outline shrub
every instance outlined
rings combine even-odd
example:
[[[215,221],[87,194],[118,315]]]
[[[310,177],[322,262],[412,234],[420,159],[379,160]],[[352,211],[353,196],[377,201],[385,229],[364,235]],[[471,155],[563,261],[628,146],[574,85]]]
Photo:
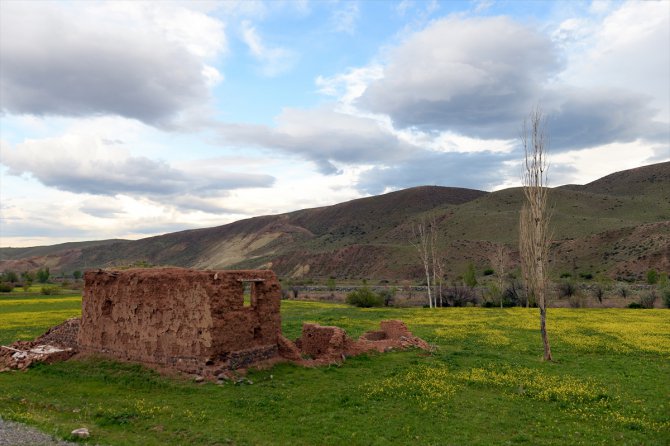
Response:
[[[454,286],[443,290],[442,297],[440,295],[442,306],[446,306],[461,307],[470,304],[475,305],[480,301],[475,291],[471,287],[461,286]]]
[[[599,303],[603,303],[602,302],[604,295],[604,290],[602,286],[600,285],[596,285],[593,290],[593,296],[597,299]]]
[[[483,275],[486,276],[492,275],[496,272],[491,268],[488,268],[483,271]]]
[[[578,295],[574,295],[569,298],[569,304],[571,308],[581,308],[585,307],[585,303],[583,297],[582,297]]]
[[[476,274],[475,267],[473,263],[469,263],[468,268],[463,278],[465,284],[471,288],[474,288],[477,284]]]
[[[670,289],[665,289],[663,292],[663,302],[665,306],[665,307],[670,309]]]
[[[393,302],[395,297],[396,291],[395,287],[391,287],[393,288],[385,288],[380,291],[377,293],[382,300],[384,305],[388,307],[389,306],[393,305]]]
[[[559,298],[569,297],[568,298],[572,297],[577,294],[577,289],[574,283],[566,280],[560,283],[558,287]]]
[[[505,307],[524,306],[526,302],[526,298],[522,295],[523,287],[519,281],[514,280],[509,283],[507,288],[502,292],[503,306]]]
[[[36,273],[36,277],[39,282],[41,283],[45,283],[49,280],[50,274],[49,268],[48,267],[44,269],[39,269]]]
[[[643,307],[639,304],[640,303],[635,302],[631,302],[628,306],[628,308],[635,309],[639,309]]]
[[[626,298],[630,295],[630,292],[628,288],[624,284],[617,289],[617,293],[623,298],[625,299]]]
[[[653,290],[648,293],[644,295],[640,298],[640,302],[639,302],[641,307],[646,309],[650,309],[654,308],[655,301],[657,300],[658,296],[655,290]]]
[[[18,276],[15,272],[11,271],[6,271],[0,275],[0,280],[4,282],[14,283],[18,282]]]
[[[653,269],[648,271],[646,275],[647,283],[651,285],[657,284],[658,280],[658,273],[654,270]]]
[[[347,294],[346,301],[350,304],[359,307],[365,308],[376,307],[380,307],[384,305],[384,301],[383,297],[371,290],[367,287],[363,287],[359,289],[351,292]]]
[[[13,290],[14,286],[13,284],[9,283],[2,282],[1,284],[0,282],[0,292],[10,292]]]
[[[58,295],[60,291],[58,286],[46,286],[41,288],[41,294],[46,295]]]
[[[567,272],[564,272],[560,274],[560,277],[561,279],[566,278],[570,278],[572,277],[571,273]]]
[[[593,279],[593,274],[589,272],[585,273],[580,273],[580,277],[586,280],[590,280]]]

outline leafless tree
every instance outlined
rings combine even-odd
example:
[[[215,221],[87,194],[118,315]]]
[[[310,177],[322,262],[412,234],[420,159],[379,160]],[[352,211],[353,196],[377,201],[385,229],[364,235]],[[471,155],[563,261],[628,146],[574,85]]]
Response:
[[[432,215],[430,219],[429,230],[430,228],[430,240],[433,283],[435,288],[434,297],[434,302],[435,306],[442,306],[442,293],[444,273],[444,267],[443,258],[437,251],[438,227],[435,215]]]
[[[444,267],[442,258],[439,253],[437,244],[438,236],[438,227],[436,218],[433,214],[429,219],[423,219],[412,226],[413,234],[413,238],[409,243],[417,250],[420,259],[424,267],[426,278],[429,306],[431,308],[442,305],[441,300],[444,272]]]
[[[499,244],[490,259],[497,276],[497,283],[500,294],[500,307],[503,308],[503,298],[502,293],[504,292],[505,276],[507,273],[507,268],[509,261],[509,249],[503,244]]]
[[[524,170],[522,180],[525,199],[520,218],[520,244],[521,258],[528,294],[535,297],[540,313],[540,327],[541,335],[544,346],[544,360],[551,361],[552,357],[546,326],[548,271],[548,258],[550,242],[549,224],[550,214],[548,207],[547,158],[548,138],[546,132],[546,121],[540,109],[536,108],[523,123],[521,138],[525,155]]]
[[[428,294],[429,307],[433,309],[433,300],[431,292],[431,239],[426,222],[422,220],[417,223],[412,225],[413,239],[409,242],[417,251],[424,267],[426,278]]]

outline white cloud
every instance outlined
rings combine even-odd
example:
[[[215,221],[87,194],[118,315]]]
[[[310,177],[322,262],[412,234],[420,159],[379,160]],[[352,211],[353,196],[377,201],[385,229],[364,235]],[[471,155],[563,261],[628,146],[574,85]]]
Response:
[[[356,30],[356,26],[360,16],[360,10],[357,2],[350,1],[346,1],[342,7],[334,10],[331,17],[331,23],[332,29],[336,32],[340,32],[348,34],[354,34]]]
[[[573,44],[567,48],[567,67],[560,77],[561,81],[572,85],[588,88],[607,86],[607,87],[624,89],[651,97],[651,105],[659,110],[655,118],[664,122],[670,122],[670,36],[670,2],[662,1],[628,1],[593,23],[588,29],[588,33],[579,32],[574,38]]]
[[[223,23],[204,14],[169,3],[111,2],[103,3],[42,3],[38,9],[31,4],[16,2],[5,2],[0,15],[0,50],[3,56],[0,89],[3,111],[14,114],[24,114],[73,116],[120,115],[156,125],[166,125],[184,110],[201,104],[209,98],[208,90],[216,70],[208,61],[227,49]]]
[[[502,17],[486,18],[464,18],[456,16],[436,21],[422,31],[413,34],[403,43],[389,52],[389,61],[385,67],[383,78],[371,83],[359,101],[359,105],[374,112],[388,114],[396,126],[403,127],[415,126],[427,130],[448,130],[474,137],[505,137],[515,134],[520,117],[537,101],[543,82],[560,68],[557,55],[549,39],[541,34],[510,19]]]
[[[262,41],[255,27],[248,21],[242,22],[242,38],[248,47],[250,52],[262,65],[262,74],[268,77],[274,77],[284,73],[292,69],[297,59],[296,55],[293,51],[280,47],[268,47]]]
[[[105,134],[97,133],[94,127],[85,132],[67,132],[59,136],[27,140],[13,147],[3,141],[1,163],[8,167],[7,175],[28,175],[48,187],[77,194],[113,197],[120,195],[126,195],[155,202],[158,206],[177,207],[213,212],[231,211],[220,200],[232,190],[242,188],[266,188],[272,185],[275,179],[268,174],[231,171],[225,164],[216,160],[195,160],[176,166],[166,161],[133,154],[129,145],[122,141],[108,139]]]
[[[550,154],[550,164],[549,175],[552,186],[567,184],[585,184],[617,171],[625,170],[649,164],[649,158],[654,157],[661,147],[652,145],[639,140],[626,143],[613,143],[585,150],[576,150],[554,154]],[[670,147],[662,146],[666,156],[656,162],[670,161]]]
[[[301,156],[316,163],[320,171],[325,174],[338,173],[339,169],[332,163],[357,164],[363,163],[386,162],[404,156],[416,148],[401,140],[377,120],[338,112],[326,107],[315,109],[286,109],[276,118],[277,124],[274,128],[260,125],[224,124],[219,126],[221,138],[228,144],[274,149]]]

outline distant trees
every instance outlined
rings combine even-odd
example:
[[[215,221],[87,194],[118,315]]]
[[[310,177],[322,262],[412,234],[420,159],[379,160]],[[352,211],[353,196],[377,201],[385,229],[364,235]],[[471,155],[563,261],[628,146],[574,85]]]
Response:
[[[50,277],[50,272],[48,267],[47,267],[42,269],[39,269],[35,274],[37,279],[39,283],[47,283]]]
[[[75,281],[80,279],[82,276],[82,272],[78,270],[77,270],[73,272],[73,277],[75,280]]]
[[[546,122],[540,109],[536,108],[523,123],[521,138],[525,156],[522,180],[525,201],[520,213],[520,226],[519,244],[523,274],[529,296],[534,296],[540,312],[540,328],[544,349],[544,360],[551,361],[552,357],[546,326],[548,271],[548,260],[550,241],[549,225],[550,217],[548,206],[547,167],[547,145]]]

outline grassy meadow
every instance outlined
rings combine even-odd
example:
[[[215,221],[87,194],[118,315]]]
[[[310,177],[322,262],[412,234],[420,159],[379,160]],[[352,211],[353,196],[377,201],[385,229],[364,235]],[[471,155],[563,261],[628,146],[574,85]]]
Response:
[[[247,374],[252,384],[197,384],[184,377],[165,377],[137,365],[91,360],[36,366],[26,372],[0,373],[0,417],[27,423],[62,438],[77,427],[88,427],[92,435],[87,443],[106,445],[248,445],[279,444],[304,445],[473,444],[670,445],[670,310],[549,309],[548,326],[555,362],[543,363],[537,309],[461,308],[404,308],[360,309],[344,305],[294,301],[282,301],[283,331],[290,338],[298,337],[303,320],[344,327],[352,337],[379,326],[379,321],[391,318],[404,320],[413,332],[436,346],[432,353],[415,350],[349,358],[344,365],[310,369],[285,364]],[[67,294],[52,296],[14,293],[0,296],[0,342],[5,345],[18,338],[31,339],[53,325],[79,314],[80,297]]]

